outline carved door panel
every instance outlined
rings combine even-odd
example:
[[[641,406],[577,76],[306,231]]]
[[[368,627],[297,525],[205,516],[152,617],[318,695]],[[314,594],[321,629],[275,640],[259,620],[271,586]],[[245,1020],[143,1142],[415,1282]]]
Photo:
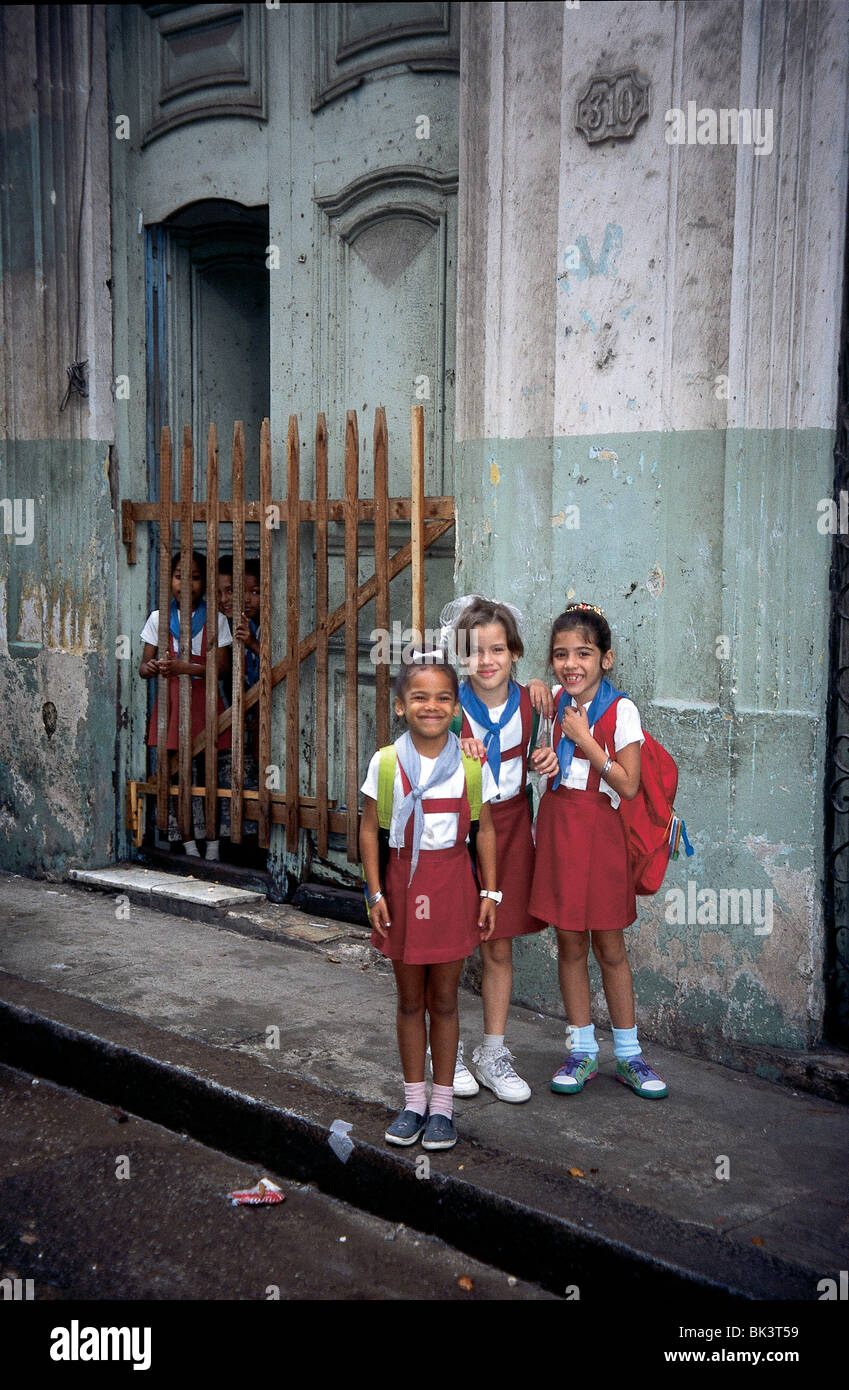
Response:
[[[357,409],[360,438],[360,494],[373,495],[372,431],[375,407],[385,406],[388,426],[390,495],[410,495],[410,409],[414,403],[425,407],[425,493],[439,495],[453,492],[453,458],[459,88],[458,6],[431,4],[326,4],[291,9],[292,71],[304,70],[311,111],[302,147],[307,167],[295,163],[292,198],[293,261],[305,269],[293,278],[294,383],[296,396],[310,398],[328,417],[331,495],[343,496],[342,449],[346,409]],[[359,757],[362,775],[375,745],[373,640],[374,604],[361,609],[358,633]],[[328,737],[331,794],[341,803],[345,788],[344,632],[330,645],[331,691]],[[425,565],[426,624],[434,627],[441,607],[453,594],[453,531],[427,554]],[[390,622],[410,627],[409,571],[391,583]],[[372,527],[363,525],[359,537],[361,582],[374,571]],[[390,550],[400,548],[410,536],[402,523],[390,525]],[[311,732],[304,730],[304,757],[311,759]],[[310,708],[310,677],[306,677],[303,708]],[[311,441],[306,439],[303,460],[311,459]]]

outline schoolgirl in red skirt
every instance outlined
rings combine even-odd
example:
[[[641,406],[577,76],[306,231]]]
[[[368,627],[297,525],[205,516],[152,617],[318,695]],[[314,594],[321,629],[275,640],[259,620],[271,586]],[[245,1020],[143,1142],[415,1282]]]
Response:
[[[636,902],[625,828],[618,811],[621,798],[633,799],[640,786],[640,751],[644,738],[637,706],[610,684],[607,675],[614,663],[610,628],[602,611],[590,604],[572,604],[554,621],[549,658],[559,684],[555,689],[554,748],[534,752],[531,766],[551,779],[539,807],[536,832],[536,856],[529,911],[553,924],[557,930],[560,985],[571,1034],[571,1052],[550,1082],[553,1092],[575,1094],[597,1075],[598,1045],[591,1020],[588,957],[590,943],[599,964],[613,1032],[617,1078],[643,1098],[661,1098],[669,1093],[666,1084],[643,1058],[636,1030],[633,982],[625,948],[624,929],[636,920]]]
[[[152,611],[140,635],[144,645],[138,672],[144,680],[166,675],[169,679],[169,719],[166,746],[169,751],[179,750],[179,677],[185,674],[191,676],[191,739],[205,730],[206,672],[206,560],[201,553],[193,551],[190,576],[192,599],[190,661],[184,662],[180,656],[180,627],[181,555],[179,551],[172,556],[171,573],[171,600],[169,614],[169,650],[157,658],[159,610]],[[230,669],[232,637],[225,617],[219,612],[217,616],[217,659],[219,676]],[[184,849],[188,855],[199,856],[196,839],[205,834],[205,817],[202,797],[192,797],[192,807],[194,838],[185,842]],[[158,740],[158,696],[150,718],[147,743],[156,748]],[[168,840],[177,843],[181,836],[170,798]],[[218,751],[231,748],[231,732],[228,728],[218,737]],[[218,859],[218,841],[209,841],[206,847],[206,858]],[[192,760],[192,779],[202,778],[201,758]],[[218,713],[225,711],[224,703],[219,694]]]
[[[458,710],[458,677],[441,652],[425,652],[402,667],[396,682],[395,713],[406,720],[407,732],[397,741],[388,865],[381,883],[377,806],[380,753],[373,755],[362,789],[364,798],[360,835],[360,846],[375,946],[392,961],[398,995],[397,1034],[404,1077],[405,1107],[385,1132],[388,1142],[407,1146],[421,1137],[425,1149],[452,1148],[458,1138],[453,1120],[453,1077],[459,1030],[457,994],[462,964],[479,942],[491,936],[496,922],[495,833],[488,805],[496,789],[486,766],[482,770],[482,803],[476,842],[480,890],[476,884],[466,839],[470,828],[470,810],[459,742],[449,727]],[[429,1015],[433,1084],[429,1110],[424,1077]]]
[[[464,752],[487,759],[498,789],[491,806],[496,835],[496,852],[503,895],[493,936],[480,946],[482,966],[483,1041],[472,1055],[472,1073],[463,1064],[463,1043],[459,1044],[454,1083],[455,1094],[476,1095],[479,1081],[505,1102],[518,1103],[529,1099],[532,1089],[517,1073],[505,1037],[513,980],[513,939],[543,930],[547,923],[529,913],[528,906],[534,863],[531,807],[527,796],[528,764],[533,728],[532,700],[546,716],[554,712],[550,692],[542,681],[532,681],[529,687],[520,686],[513,677],[514,663],[525,654],[520,631],[521,615],[512,605],[470,595],[448,605],[442,615],[443,628],[467,674],[459,686],[463,721],[455,726]]]

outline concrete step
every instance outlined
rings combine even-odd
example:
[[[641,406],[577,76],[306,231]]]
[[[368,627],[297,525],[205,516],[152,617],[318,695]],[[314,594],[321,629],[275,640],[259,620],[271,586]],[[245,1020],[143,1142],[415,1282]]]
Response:
[[[129,900],[138,904],[203,920],[204,913],[217,915],[224,911],[246,906],[258,908],[267,904],[265,894],[247,888],[208,882],[200,878],[151,869],[133,864],[90,870],[69,869],[68,879],[81,886],[117,895],[126,895]]]

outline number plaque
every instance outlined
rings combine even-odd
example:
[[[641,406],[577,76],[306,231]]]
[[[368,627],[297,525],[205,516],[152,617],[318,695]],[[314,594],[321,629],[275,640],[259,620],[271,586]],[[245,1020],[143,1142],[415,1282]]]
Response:
[[[624,139],[632,137],[639,121],[649,114],[650,82],[639,75],[636,69],[631,68],[612,74],[597,74],[591,78],[585,92],[576,102],[576,126],[585,136],[589,143],[597,143],[606,139]]]

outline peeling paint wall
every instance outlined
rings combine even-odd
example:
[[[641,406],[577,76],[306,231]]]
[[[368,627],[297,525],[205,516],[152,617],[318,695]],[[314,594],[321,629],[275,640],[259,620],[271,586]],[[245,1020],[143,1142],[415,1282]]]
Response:
[[[522,678],[545,673],[550,621],[573,597],[602,605],[614,631],[615,682],[636,700],[647,728],[672,751],[681,769],[677,806],[687,820],[696,855],[671,865],[661,894],[643,901],[628,937],[641,1027],[663,1041],[700,1049],[747,1042],[804,1048],[821,1037],[824,997],[821,898],[830,539],[817,530],[817,502],[831,494],[847,171],[847,8],[834,2],[775,6],[719,0],[712,5],[464,6],[458,340],[457,592],[484,592],[516,602],[528,616]],[[592,75],[635,66],[652,83],[651,111],[631,139],[589,145],[575,125],[576,103]],[[667,143],[666,111],[749,107],[773,113],[773,147]],[[555,936],[550,932],[516,946],[516,998],[559,1011]],[[607,1019],[598,971],[593,967],[594,1018]],[[667,894],[684,894],[684,920]],[[770,931],[755,914],[771,903]]]
[[[101,8],[81,6],[6,6],[0,16],[2,183],[0,190],[2,237],[2,331],[3,442],[0,446],[0,500],[4,530],[0,538],[0,706],[3,712],[3,753],[0,759],[0,867],[27,873],[61,875],[69,865],[105,863],[114,857],[116,811],[114,768],[118,680],[115,657],[116,573],[116,489],[111,362],[108,123],[106,104],[104,15]],[[74,395],[59,409],[67,384],[67,366],[74,360],[87,360],[88,398]],[[85,125],[91,71],[91,100]]]

